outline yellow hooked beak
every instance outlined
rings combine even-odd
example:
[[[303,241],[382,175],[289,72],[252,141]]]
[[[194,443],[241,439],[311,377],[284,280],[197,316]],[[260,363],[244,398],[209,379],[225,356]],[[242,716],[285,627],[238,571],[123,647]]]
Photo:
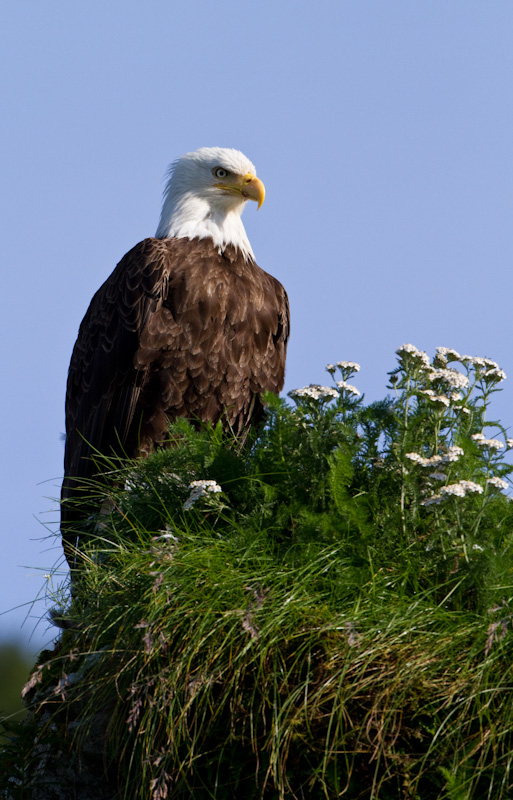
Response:
[[[251,173],[247,172],[244,176],[238,175],[231,176],[224,182],[215,184],[216,187],[232,194],[236,194],[241,196],[245,199],[250,199],[258,202],[258,210],[262,205],[265,198],[265,188],[263,182]]]

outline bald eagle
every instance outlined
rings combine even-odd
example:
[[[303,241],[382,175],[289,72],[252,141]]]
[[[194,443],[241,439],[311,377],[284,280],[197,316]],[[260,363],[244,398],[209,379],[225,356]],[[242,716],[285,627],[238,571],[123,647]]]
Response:
[[[61,530],[65,553],[70,564],[80,535],[74,498],[85,492],[85,486],[96,470],[92,455],[119,453],[138,459],[164,443],[169,422],[181,416],[196,421],[219,422],[243,439],[250,426],[263,418],[262,391],[279,392],[283,386],[289,323],[288,296],[280,283],[257,265],[240,216],[248,199],[257,202],[259,209],[265,198],[264,184],[256,177],[255,166],[240,152],[233,149],[203,148],[180,157],[170,168],[156,237],[143,240],[129,251],[94,296],[81,324],[70,362],[66,395],[66,435],[61,512]]]

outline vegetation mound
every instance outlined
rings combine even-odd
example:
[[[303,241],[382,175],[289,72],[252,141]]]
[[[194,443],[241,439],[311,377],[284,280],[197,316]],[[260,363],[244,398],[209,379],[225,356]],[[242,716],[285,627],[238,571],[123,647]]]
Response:
[[[416,799],[506,798],[512,796],[513,505],[504,492],[511,469],[502,455],[513,443],[499,424],[486,420],[491,398],[505,376],[495,363],[439,348],[433,361],[409,344],[398,349],[398,367],[390,375],[391,398],[366,406],[351,381],[360,367],[350,361],[327,366],[334,387],[309,386],[290,393],[295,406],[269,396],[266,429],[242,450],[217,427],[195,430],[183,420],[170,429],[171,446],[143,461],[119,464],[105,461],[106,484],[97,490],[111,501],[95,521],[96,532],[78,554],[72,599],[61,610],[68,627],[54,653],[45,652],[25,689],[32,715],[2,756],[11,779],[4,797],[60,797],[37,790],[50,770],[47,743],[68,768],[58,781],[71,796],[86,797],[86,771],[96,770],[96,798],[217,798],[345,798]]]

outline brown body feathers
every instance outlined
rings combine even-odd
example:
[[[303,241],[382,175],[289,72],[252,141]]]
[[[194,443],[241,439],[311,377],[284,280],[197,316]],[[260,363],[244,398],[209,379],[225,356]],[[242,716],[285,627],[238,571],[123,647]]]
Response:
[[[76,516],[72,503],[66,503],[94,473],[93,453],[145,456],[165,440],[168,422],[180,416],[196,420],[221,422],[239,437],[262,416],[261,392],[279,392],[283,386],[286,349],[289,327],[289,312],[286,292],[279,282],[229,244],[221,253],[210,239],[147,238],[128,252],[93,298],[80,327],[69,370],[66,397],[66,425],[65,476],[62,489],[62,532],[65,546],[77,541]]]

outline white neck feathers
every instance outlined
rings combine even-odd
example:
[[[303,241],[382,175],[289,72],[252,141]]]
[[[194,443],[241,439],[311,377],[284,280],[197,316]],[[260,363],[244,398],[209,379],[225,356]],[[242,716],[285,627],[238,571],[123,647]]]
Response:
[[[190,190],[185,192],[178,186],[174,186],[171,178],[167,186],[161,215],[156,234],[156,238],[211,238],[215,246],[222,250],[228,245],[232,245],[240,251],[246,260],[254,257],[241,217],[245,201],[228,197],[222,204],[209,202],[210,198],[199,196]]]

